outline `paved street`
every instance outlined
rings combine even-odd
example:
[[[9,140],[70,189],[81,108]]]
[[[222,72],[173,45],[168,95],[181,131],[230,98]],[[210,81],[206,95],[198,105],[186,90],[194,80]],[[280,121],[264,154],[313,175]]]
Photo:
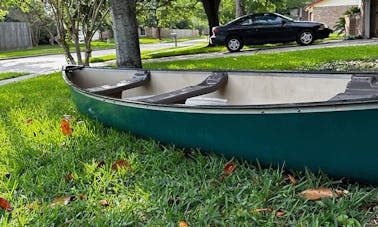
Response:
[[[19,80],[31,78],[37,76],[54,72],[61,70],[62,66],[67,64],[64,55],[60,54],[55,55],[39,56],[32,57],[18,58],[4,60],[0,60],[0,72],[27,72],[31,73],[30,75],[18,78],[0,81],[0,85],[8,83],[15,82]],[[223,52],[200,54],[170,57],[148,60],[151,61],[161,61],[177,59],[199,59],[221,57],[225,57],[246,55],[250,55],[260,53],[286,52],[290,51],[312,49],[316,49],[328,47],[345,46],[368,45],[378,45],[378,38],[373,39],[355,40],[346,40],[328,41],[313,45],[305,46],[292,45],[268,48],[261,49],[257,48],[249,49],[244,49],[240,52],[232,53],[226,52],[228,51]],[[141,50],[151,50],[172,47],[176,44],[173,43],[161,43],[157,44],[141,44]],[[93,57],[115,54],[114,48],[109,50],[105,50],[93,51]],[[195,45],[201,42],[206,42],[206,40],[195,40],[177,43],[179,47]],[[105,63],[95,63],[90,66],[103,66]]]

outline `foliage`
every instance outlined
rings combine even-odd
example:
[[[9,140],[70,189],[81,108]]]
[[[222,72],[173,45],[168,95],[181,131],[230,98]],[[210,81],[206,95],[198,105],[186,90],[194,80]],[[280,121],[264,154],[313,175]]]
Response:
[[[339,17],[339,19],[335,25],[334,27],[337,32],[339,35],[345,33],[345,29],[346,23],[345,16],[341,17]],[[344,15],[352,15],[358,13],[360,13],[360,8],[355,6],[356,7],[353,7],[344,12]]]
[[[193,28],[199,24],[196,19],[199,14],[196,12],[200,9],[200,5],[196,2],[185,0],[174,0],[176,1],[168,0],[141,0],[137,2],[137,10],[139,13],[137,14],[139,25],[143,27],[166,28],[178,28],[189,29]],[[204,19],[203,16],[200,16]]]
[[[243,15],[248,14],[262,12],[278,12],[288,14],[288,10],[290,9],[302,7],[308,3],[309,3],[309,0],[272,0],[268,1],[262,0],[252,1],[244,0],[240,0],[242,7]],[[235,0],[222,0],[219,11],[220,19],[220,23],[223,24],[235,18]]]

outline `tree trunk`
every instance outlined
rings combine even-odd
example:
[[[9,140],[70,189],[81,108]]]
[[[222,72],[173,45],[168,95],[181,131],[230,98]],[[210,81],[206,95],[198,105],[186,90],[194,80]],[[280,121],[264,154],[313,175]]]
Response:
[[[236,10],[235,18],[241,17],[243,14],[243,10],[241,0],[235,0],[235,4]]]
[[[113,26],[117,59],[117,67],[138,68],[142,68],[140,53],[139,41],[138,32],[137,28],[138,28],[136,17],[136,0],[111,0],[110,3],[112,12]]]
[[[201,1],[203,4],[204,9],[208,19],[209,29],[209,36],[213,35],[212,34],[212,27],[220,25],[219,24],[219,14],[218,14],[220,2],[222,0],[201,0]]]

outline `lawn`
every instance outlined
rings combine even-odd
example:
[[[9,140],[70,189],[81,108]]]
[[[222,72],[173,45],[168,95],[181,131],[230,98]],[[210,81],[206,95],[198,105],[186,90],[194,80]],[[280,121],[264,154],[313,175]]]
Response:
[[[359,46],[339,47],[316,49],[303,50],[277,53],[259,53],[246,56],[235,56],[227,57],[190,60],[159,61],[147,62],[143,63],[143,68],[182,69],[205,69],[228,70],[226,69],[243,70],[253,69],[260,70],[290,70],[294,69],[299,70],[317,70],[322,69],[323,65],[326,64],[348,61],[352,60],[373,61],[372,65],[366,68],[366,70],[378,70],[375,60],[378,59],[378,45],[368,45],[366,46]]]
[[[29,73],[17,72],[7,72],[5,73],[0,73],[0,80],[8,79],[17,77],[21,76],[26,75]]]
[[[191,226],[359,226],[368,223],[373,224],[377,218],[378,188],[338,179],[333,179],[322,173],[313,173],[309,171],[288,171],[281,167],[262,167],[256,162],[249,162],[203,153],[197,150],[186,150],[147,139],[138,138],[130,134],[107,127],[78,113],[70,98],[69,90],[59,73],[1,86],[0,87],[0,104],[0,219],[0,226],[134,226],[138,225],[157,226],[184,226],[185,222]],[[262,59],[254,55],[249,58],[232,58],[216,62],[215,58],[193,62],[183,62],[191,68],[202,68],[205,61],[213,66],[232,60],[242,67],[249,63],[251,68],[260,65],[254,63],[275,60],[276,64],[270,63],[264,69],[276,69],[287,66],[281,61],[300,63],[290,65],[295,68],[303,64],[332,54],[335,50],[322,50],[326,52],[320,56],[304,53],[294,53],[293,58],[288,59],[289,55],[261,55]],[[306,190],[319,187],[342,194],[314,201],[308,200],[300,193]],[[369,50],[374,47],[353,51],[356,58],[371,58],[373,54]],[[146,63],[148,67],[156,66],[160,68],[182,64],[182,61],[175,62]],[[73,132],[63,132],[61,128],[62,120],[68,118]],[[308,59],[302,62],[301,58]]]

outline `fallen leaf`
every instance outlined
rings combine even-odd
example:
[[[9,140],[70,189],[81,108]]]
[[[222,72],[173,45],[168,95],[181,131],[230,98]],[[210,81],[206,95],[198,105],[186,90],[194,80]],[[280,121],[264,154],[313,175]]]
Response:
[[[61,197],[57,197],[51,201],[53,202],[50,203],[50,207],[53,208],[57,205],[67,205],[76,197],[72,196],[67,196],[63,197],[63,196]]]
[[[322,198],[332,198],[336,197],[336,196],[331,189],[327,188],[315,188],[311,189],[308,189],[300,193],[303,196],[308,200],[318,200]]]
[[[103,206],[109,206],[109,204],[107,200],[100,200],[100,205]]]
[[[130,169],[131,167],[131,165],[125,160],[116,160],[113,164],[111,168],[113,168],[111,169],[117,172],[120,168],[125,168]]]
[[[258,209],[254,209],[249,211],[250,214],[260,213],[267,212],[271,212],[275,209],[271,208],[260,208]]]
[[[184,221],[180,221],[179,223],[179,227],[188,227],[188,224]]]
[[[236,166],[236,164],[232,162],[230,162],[226,164],[224,168],[224,175],[226,176],[230,174],[235,170]]]
[[[350,194],[349,193],[349,191],[347,190],[337,190],[336,188],[335,192],[338,196],[342,196]]]
[[[72,174],[68,174],[64,176],[64,178],[66,181],[70,181],[74,179],[74,176]]]
[[[5,199],[0,197],[0,208],[3,209],[8,210],[6,211],[11,212],[13,209],[10,203]]]
[[[79,196],[80,199],[83,200],[87,200],[88,199],[87,195],[80,193]]]
[[[27,119],[26,122],[26,124],[31,124],[33,120],[34,119]]]
[[[63,135],[72,135],[72,128],[71,128],[68,120],[64,119],[61,122],[61,127]]]
[[[286,213],[282,211],[281,212],[280,210],[276,212],[275,217],[281,217],[285,215]]]
[[[288,174],[288,177],[292,185],[295,185],[299,182],[290,174]]]
[[[103,160],[99,162],[96,167],[99,168],[101,168],[104,164],[105,166],[105,161]]]
[[[232,162],[228,162],[224,167],[224,171],[221,177],[220,178],[221,181],[223,181],[225,177],[232,173],[235,169],[236,168],[236,164]]]
[[[30,204],[25,208],[31,211],[36,210],[34,209],[39,208],[39,211],[43,210],[42,209],[42,204],[38,202],[34,202]]]
[[[179,204],[180,200],[180,197],[178,196],[174,197],[176,198],[172,198],[168,200],[168,204],[170,205]]]

